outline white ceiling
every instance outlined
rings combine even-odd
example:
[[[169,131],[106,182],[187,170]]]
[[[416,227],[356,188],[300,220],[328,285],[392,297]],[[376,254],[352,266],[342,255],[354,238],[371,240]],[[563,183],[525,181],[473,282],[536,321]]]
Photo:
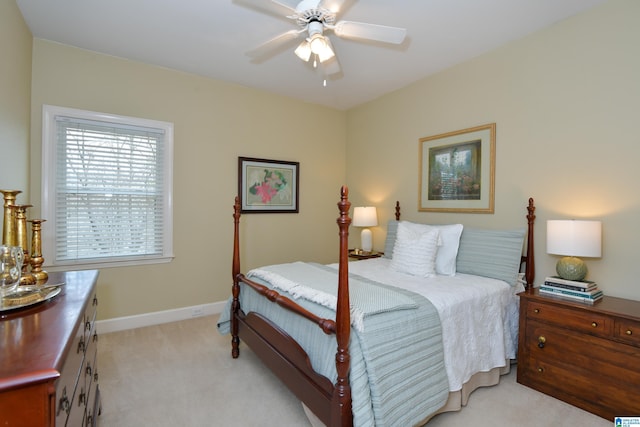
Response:
[[[347,109],[373,99],[574,15],[605,1],[604,0],[346,0],[336,18],[406,28],[408,37],[402,45],[387,45],[340,39],[329,33],[343,72],[323,88],[321,75],[293,54],[297,41],[263,62],[253,64],[245,52],[281,33],[297,28],[293,22],[274,13],[277,7],[267,0],[16,0],[26,22],[35,37],[107,54],[227,81],[339,109]]]

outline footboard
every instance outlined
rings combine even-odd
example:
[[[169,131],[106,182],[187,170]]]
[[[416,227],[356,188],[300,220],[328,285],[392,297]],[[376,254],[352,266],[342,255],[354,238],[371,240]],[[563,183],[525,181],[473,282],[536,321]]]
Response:
[[[254,351],[268,368],[302,401],[326,424],[330,426],[330,419],[327,415],[331,413],[332,396],[334,387],[330,380],[314,371],[307,354],[297,342],[284,331],[259,314],[251,313],[245,316],[244,313],[239,313],[237,317],[239,337]]]
[[[281,295],[277,292],[247,278],[240,273],[239,238],[240,200],[236,197],[234,208],[234,249],[232,269],[233,280],[231,314],[232,356],[236,359],[239,355],[239,344],[241,338],[258,356],[321,421],[330,426],[352,426],[351,395],[349,380],[350,359],[348,349],[350,333],[350,318],[348,284],[348,230],[351,220],[348,215],[350,206],[347,187],[342,187],[341,192],[341,199],[338,204],[340,215],[337,221],[340,235],[340,249],[338,299],[335,321],[319,317],[305,309],[290,299]],[[255,313],[245,314],[239,305],[240,283],[247,285],[272,302],[314,323],[326,334],[335,334],[337,343],[336,362],[337,379],[335,384],[313,370],[308,355],[298,343],[284,331],[264,317]]]

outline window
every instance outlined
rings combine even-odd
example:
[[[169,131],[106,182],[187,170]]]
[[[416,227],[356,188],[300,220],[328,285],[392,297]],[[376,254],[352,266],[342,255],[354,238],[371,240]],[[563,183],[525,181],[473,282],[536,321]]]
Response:
[[[47,266],[82,266],[88,268],[166,262],[172,260],[172,189],[173,125],[170,123],[45,105],[43,109],[42,213],[47,222],[43,227],[43,255]]]

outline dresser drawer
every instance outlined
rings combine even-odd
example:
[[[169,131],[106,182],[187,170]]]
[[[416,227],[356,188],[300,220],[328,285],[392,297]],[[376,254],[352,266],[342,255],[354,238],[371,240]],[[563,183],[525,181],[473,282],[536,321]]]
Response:
[[[67,422],[67,418],[75,405],[74,396],[78,382],[80,378],[80,373],[83,366],[85,346],[84,325],[81,323],[76,330],[76,333],[72,342],[65,362],[56,385],[56,401],[55,405],[56,425],[64,426]]]
[[[577,376],[585,376],[589,381],[612,382],[621,392],[634,390],[640,394],[640,370],[637,369],[640,353],[639,349],[604,339],[574,332],[539,322],[530,321],[527,324],[524,338],[526,349],[531,358],[537,361],[544,361],[548,365],[553,365]],[[538,371],[539,367],[532,364],[528,368]]]
[[[610,420],[616,415],[640,413],[640,372],[637,368],[640,354],[637,348],[583,333],[577,333],[553,325],[528,320],[523,338],[525,351],[529,356],[526,361],[519,362],[518,381],[538,390],[573,404]]]
[[[97,419],[100,409],[100,404],[98,384],[97,352],[97,345],[94,353],[92,363],[87,366],[91,366],[91,374],[87,376],[88,392],[86,414],[86,418],[84,424],[87,427],[92,427],[97,425]],[[87,354],[87,358],[90,358],[89,354]],[[87,370],[87,374],[89,374],[89,370]]]
[[[614,331],[614,336],[618,339],[631,345],[640,346],[640,321],[637,321],[626,319],[617,318],[615,322]]]
[[[611,336],[613,329],[613,321],[611,318],[601,314],[568,307],[561,307],[549,303],[537,301],[532,301],[527,304],[527,310],[526,315],[528,319],[540,321],[553,324],[562,327],[590,334],[603,336],[607,337]]]
[[[93,330],[93,335],[89,339],[89,340],[85,357],[85,360],[83,372],[83,380],[87,390],[91,390],[94,378],[97,378],[96,362],[97,360],[97,339],[98,335],[94,325]]]
[[[637,398],[639,392],[637,384],[625,383],[621,384],[605,376],[594,376],[594,370],[588,369],[569,370],[560,364],[555,364],[550,360],[539,360],[532,357],[531,364],[535,368],[528,373],[529,379],[529,386],[537,390],[572,404],[590,412],[595,413],[610,421],[616,416],[640,413],[640,402]]]
[[[95,326],[95,322],[97,314],[97,307],[98,303],[97,294],[94,293],[91,298],[89,302],[85,311],[84,320],[84,332],[87,343],[93,333],[93,330]]]

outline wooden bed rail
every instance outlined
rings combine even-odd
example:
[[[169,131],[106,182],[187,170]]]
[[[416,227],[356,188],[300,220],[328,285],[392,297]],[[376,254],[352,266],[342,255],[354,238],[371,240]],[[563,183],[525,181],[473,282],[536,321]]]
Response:
[[[245,283],[270,301],[277,304],[285,309],[293,312],[317,325],[327,334],[332,334],[336,333],[336,322],[330,319],[323,318],[316,315],[303,308],[290,299],[280,294],[276,291],[249,279],[243,274],[238,274],[236,277],[238,282]]]

